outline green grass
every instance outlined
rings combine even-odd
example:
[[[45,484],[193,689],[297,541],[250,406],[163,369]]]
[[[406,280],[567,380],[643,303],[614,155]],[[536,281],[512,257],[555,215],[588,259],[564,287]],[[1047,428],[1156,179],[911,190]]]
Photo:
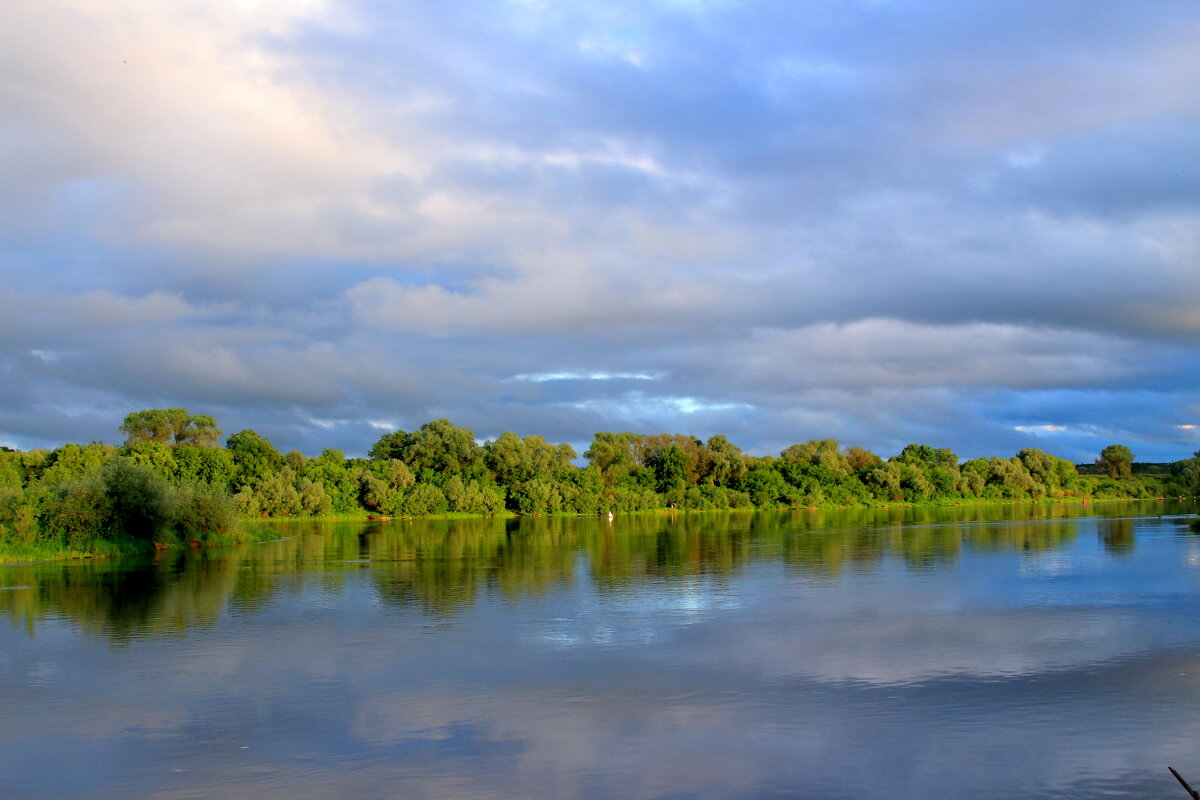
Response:
[[[97,541],[92,549],[86,550],[71,547],[65,542],[43,541],[19,545],[11,543],[0,542],[0,565],[35,562],[98,558],[108,558],[149,552],[152,548],[148,547],[146,543],[127,540],[122,542],[108,541]]]
[[[23,563],[106,558],[153,553],[156,548],[153,542],[129,538],[117,540],[98,539],[87,549],[74,548],[64,541],[36,541],[27,545],[0,541],[0,565]],[[253,540],[253,534],[247,526],[239,524],[237,530],[224,534],[213,534],[194,537],[190,535],[177,536],[168,532],[161,533],[157,543],[171,549],[185,549],[191,547],[193,541],[199,541],[202,547],[222,547],[238,545]]]

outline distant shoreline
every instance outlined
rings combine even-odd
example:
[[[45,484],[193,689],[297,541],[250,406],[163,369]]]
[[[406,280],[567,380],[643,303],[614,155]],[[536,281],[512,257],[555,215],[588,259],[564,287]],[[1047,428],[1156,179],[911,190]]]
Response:
[[[1200,457],[1135,469],[1134,455],[1125,445],[1108,445],[1083,475],[1075,463],[1029,447],[1010,457],[960,459],[951,449],[913,443],[889,458],[826,438],[787,446],[776,456],[750,456],[720,434],[704,439],[683,434],[598,433],[581,458],[570,445],[510,432],[480,444],[472,431],[442,419],[382,435],[365,458],[351,458],[331,447],[312,457],[293,451],[281,454],[266,437],[248,429],[223,437],[214,418],[175,409],[147,409],[127,415],[119,428],[128,436],[124,446],[67,444],[50,451],[0,450],[0,551],[24,559],[101,557],[154,550],[221,545],[247,539],[246,527],[260,519],[389,520],[501,517],[593,517],[764,509],[797,511],[1005,505],[1042,502],[1084,503],[1105,500],[1147,500],[1200,494]]]

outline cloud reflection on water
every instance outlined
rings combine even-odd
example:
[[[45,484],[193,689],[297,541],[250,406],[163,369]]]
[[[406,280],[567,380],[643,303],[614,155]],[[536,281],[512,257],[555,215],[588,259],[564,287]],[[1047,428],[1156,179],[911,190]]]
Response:
[[[9,795],[94,797],[228,795],[329,798],[357,795],[424,797],[867,797],[884,785],[896,797],[1083,797],[1101,790],[1129,798],[1172,788],[1157,774],[1169,758],[1186,765],[1200,729],[1187,701],[1200,685],[1200,614],[1195,571],[1180,568],[1190,544],[1172,520],[1137,520],[1138,546],[1127,556],[1109,554],[1096,520],[1081,520],[1043,556],[1002,547],[962,549],[955,558],[912,564],[894,542],[839,573],[795,569],[782,545],[821,536],[849,548],[855,534],[729,531],[706,543],[706,528],[680,529],[680,540],[651,530],[622,541],[633,557],[622,581],[603,539],[559,538],[552,526],[531,529],[524,553],[488,558],[474,573],[431,552],[420,576],[396,571],[409,562],[350,564],[332,539],[277,542],[240,561],[196,560],[177,572],[142,581],[167,615],[197,614],[195,626],[98,627],[81,623],[81,613],[113,613],[89,602],[43,616],[29,635],[14,626],[0,631],[0,699],[7,724],[0,728],[0,790]],[[425,580],[457,580],[466,574],[481,587],[450,607],[380,594],[401,579],[415,592]],[[703,542],[701,561],[668,561],[640,577],[650,555],[669,544],[694,553]],[[898,533],[944,550],[937,526]],[[498,566],[519,566],[532,591],[515,592]],[[1072,563],[1070,570],[1026,570],[1025,562],[1050,557]],[[484,542],[466,539],[468,560],[482,557]],[[53,684],[38,683],[48,664],[57,674]],[[751,546],[724,550],[739,535]],[[407,539],[379,542],[403,551]],[[321,543],[320,557],[300,558]]]

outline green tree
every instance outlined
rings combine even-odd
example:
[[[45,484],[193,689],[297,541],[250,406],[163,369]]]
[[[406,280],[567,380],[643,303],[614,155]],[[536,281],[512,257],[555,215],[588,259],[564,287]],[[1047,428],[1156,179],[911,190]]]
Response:
[[[215,446],[218,442],[222,431],[218,429],[215,419],[208,415],[194,415],[189,417],[185,425],[175,431],[175,445]]]
[[[175,451],[170,445],[156,441],[143,441],[131,444],[127,444],[119,449],[119,455],[133,463],[153,470],[165,479],[169,479],[177,473],[178,467],[175,457]]]
[[[563,510],[563,487],[555,481],[542,478],[535,478],[514,484],[509,489],[509,497],[510,503],[518,513],[527,514],[553,513]]]
[[[961,476],[959,484],[959,490],[963,495],[978,497],[982,495],[991,475],[991,463],[989,458],[982,457],[965,461],[960,470]]]
[[[1193,458],[1182,460],[1173,464],[1171,470],[1176,487],[1174,491],[1181,494],[1193,496],[1200,491],[1200,451],[1196,451]]]
[[[403,461],[397,459],[393,459],[388,462],[388,476],[389,484],[393,489],[404,490],[412,487],[415,483],[416,479],[411,470]]]
[[[308,459],[304,454],[297,450],[290,450],[284,456],[286,464],[297,474],[303,470],[307,463]]]
[[[127,459],[116,459],[107,465],[101,475],[104,495],[107,501],[112,527],[117,534],[123,534],[145,541],[153,540],[169,523],[171,516],[166,482],[160,475],[148,468],[138,465]]]
[[[191,415],[184,409],[174,408],[170,409],[148,409],[132,413],[126,416],[120,430],[127,435],[126,445],[144,442],[156,442],[167,444],[215,445],[222,432],[217,428],[215,420],[210,415]]]
[[[383,435],[371,448],[368,455],[371,460],[401,460],[410,442],[410,436],[406,431],[398,430]]]
[[[1020,459],[1015,457],[1008,459],[993,457],[988,459],[990,472],[983,496],[1007,499],[1015,499],[1027,496],[1037,489],[1037,484]]]
[[[446,513],[448,506],[446,497],[438,487],[428,483],[418,483],[404,495],[403,509],[405,513],[415,516],[425,516]]]
[[[945,468],[958,468],[958,457],[948,448],[934,448],[928,445],[916,444],[908,444],[897,456],[889,460],[903,464],[923,464],[929,466],[939,466]]]
[[[177,483],[202,483],[223,491],[227,491],[237,475],[237,470],[233,455],[228,449],[196,445],[187,445],[176,448],[173,452],[176,473],[170,478]]]
[[[1118,444],[1113,444],[1104,448],[1095,463],[1101,468],[1104,473],[1114,480],[1128,478],[1132,475],[1132,463],[1135,457],[1128,447]]]
[[[831,439],[823,440],[812,440],[806,443],[792,445],[781,452],[781,457],[786,460],[805,462],[824,467],[832,474],[840,476],[848,475],[851,471],[850,464],[846,456],[840,452],[838,441]]]
[[[289,470],[269,476],[257,487],[255,492],[260,504],[261,510],[272,516],[291,516],[299,514],[303,509],[301,494],[296,490]]]
[[[44,493],[37,504],[20,504],[29,509],[36,510],[43,535],[49,539],[58,539],[66,543],[68,547],[84,552],[94,549],[98,541],[112,538],[118,532],[113,526],[111,503],[105,491],[104,482],[98,473],[80,480],[59,485]],[[25,498],[32,493],[26,492]]]
[[[644,436],[630,432],[620,433],[597,432],[590,447],[582,455],[589,460],[589,465],[600,469],[603,486],[614,486],[624,478],[642,465]]]
[[[784,478],[777,470],[765,466],[761,466],[749,471],[741,481],[740,490],[747,493],[755,506],[766,506],[775,505],[784,500],[792,490]]]
[[[97,470],[114,457],[115,451],[113,447],[99,443],[93,443],[85,446],[74,444],[66,444],[50,452],[40,478],[41,483],[46,486],[56,485],[81,478],[85,475]]]
[[[0,451],[0,489],[20,489],[24,483],[24,472],[21,466],[20,453],[6,448]]]
[[[1044,488],[1047,493],[1055,497],[1061,497],[1064,489],[1077,475],[1075,464],[1037,449],[1025,448],[1017,453],[1017,457],[1023,464],[1035,483]]]
[[[360,492],[359,501],[361,506],[370,511],[380,511],[388,507],[394,490],[390,487],[388,483],[370,473],[364,472],[360,478]]]
[[[340,513],[350,513],[358,507],[360,488],[360,476],[347,467],[345,456],[341,450],[325,448],[318,457],[309,460],[303,472],[304,477],[322,486],[330,498],[333,511]]]
[[[687,486],[687,475],[688,457],[677,444],[673,443],[666,448],[648,459],[646,466],[653,470],[657,485],[657,492],[666,493],[673,490],[682,489]]]
[[[230,436],[226,443],[226,448],[232,456],[235,468],[234,486],[257,486],[285,466],[284,458],[268,440],[252,430],[244,430]]]
[[[483,450],[475,441],[474,434],[469,429],[456,427],[448,419],[440,419],[426,423],[412,433],[397,431],[384,435],[371,449],[369,454],[372,460],[402,460],[415,472],[419,473],[423,470],[445,475],[456,473],[474,476],[482,472],[483,466]]]
[[[685,484],[694,484],[700,482],[701,476],[710,472],[712,455],[710,450],[698,438],[687,435],[663,433],[644,437],[641,448],[643,465],[649,466],[652,460],[657,463],[658,458],[669,448],[674,447],[685,456],[683,477]]]
[[[882,500],[897,501],[904,499],[904,495],[901,486],[903,476],[900,463],[890,461],[867,467],[862,474],[862,482],[871,490],[875,497]]]
[[[935,492],[935,487],[927,471],[929,468],[923,462],[916,461],[912,462],[896,462],[900,469],[900,484],[906,500],[916,502],[931,498]]]
[[[308,516],[320,516],[330,514],[333,509],[332,500],[321,484],[312,481],[302,476],[298,482],[300,496],[303,513]]]
[[[874,453],[859,446],[850,446],[845,449],[845,455],[847,460],[847,464],[852,471],[859,472],[865,469],[882,463],[882,459]]]
[[[709,453],[708,472],[700,477],[700,484],[725,487],[735,487],[747,473],[747,466],[741,450],[738,446],[728,441],[724,435],[716,434],[708,439],[705,446]]]
[[[236,511],[233,501],[223,489],[199,484],[186,484],[176,489],[172,505],[172,526],[178,534],[189,538],[229,533],[236,525]]]
[[[497,483],[504,486],[537,478],[558,478],[574,470],[572,460],[577,456],[569,444],[552,445],[539,436],[533,435],[522,438],[511,432],[506,432],[495,440],[484,445],[484,464],[493,475]]]

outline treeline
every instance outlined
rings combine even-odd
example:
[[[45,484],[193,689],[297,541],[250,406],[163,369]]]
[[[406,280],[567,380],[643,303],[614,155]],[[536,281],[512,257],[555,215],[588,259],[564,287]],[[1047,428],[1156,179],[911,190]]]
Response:
[[[178,409],[152,409],[129,414],[120,428],[127,436],[124,446],[67,444],[50,451],[0,451],[0,539],[11,543],[60,541],[85,550],[97,540],[124,536],[144,541],[211,537],[232,531],[234,517],[282,517],[338,515],[427,516],[451,512],[477,515],[628,512],[655,509],[734,509],[1086,497],[1154,497],[1165,493],[1191,496],[1200,491],[1200,457],[1176,462],[1165,475],[1132,476],[1133,455],[1124,445],[1107,446],[1096,462],[1103,476],[1082,476],[1073,463],[1035,449],[1025,449],[1010,458],[991,457],[962,461],[951,450],[913,443],[887,460],[858,446],[843,448],[831,438],[792,445],[775,457],[753,457],[719,434],[705,441],[682,434],[597,433],[583,456],[587,466],[577,466],[574,448],[508,432],[480,446],[472,432],[443,419],[382,435],[365,458],[347,458],[341,450],[327,448],[313,458],[294,450],[281,454],[268,439],[249,429],[230,435],[222,447],[215,419]]]

